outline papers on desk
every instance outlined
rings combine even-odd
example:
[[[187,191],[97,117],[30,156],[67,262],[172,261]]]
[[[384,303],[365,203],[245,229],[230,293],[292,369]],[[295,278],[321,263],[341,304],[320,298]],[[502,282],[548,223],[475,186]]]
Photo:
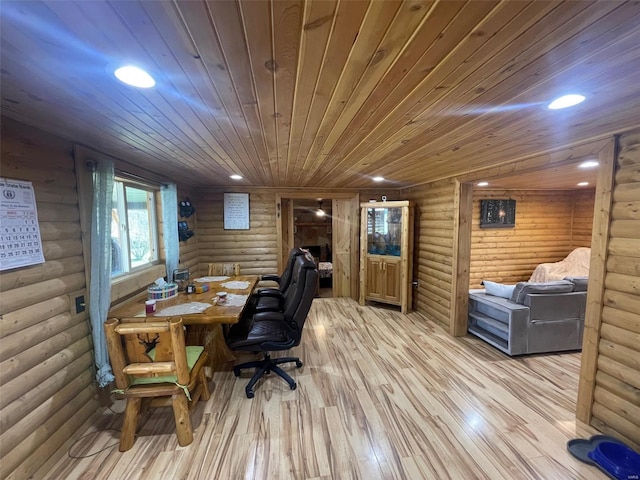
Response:
[[[224,288],[232,290],[234,289],[238,289],[243,290],[248,288],[251,282],[247,281],[229,281],[231,282],[226,282],[221,284],[221,286],[226,287]]]
[[[218,282],[223,281],[231,277],[227,276],[204,276],[206,277],[202,277],[194,279],[194,281],[199,282]]]
[[[223,304],[219,304],[219,306],[243,306],[247,303],[248,295],[227,294],[227,299]],[[217,304],[217,297],[213,299],[213,303]]]
[[[198,302],[190,302],[187,303],[171,306],[158,311],[155,314],[156,317],[161,316],[175,316],[187,314],[194,314],[201,313],[212,305],[208,303]]]

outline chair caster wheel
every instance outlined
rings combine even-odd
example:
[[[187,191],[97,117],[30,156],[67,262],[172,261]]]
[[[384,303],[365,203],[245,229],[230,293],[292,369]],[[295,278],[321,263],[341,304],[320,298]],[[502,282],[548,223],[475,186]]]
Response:
[[[294,382],[291,386],[290,384],[290,389],[292,390],[296,390],[297,386],[298,385]]]
[[[248,399],[254,398],[254,392],[250,390],[248,390],[247,392],[246,390],[246,395]]]
[[[301,368],[303,364],[302,363],[302,362],[298,360],[299,361],[294,362],[296,363],[296,367],[299,368]]]

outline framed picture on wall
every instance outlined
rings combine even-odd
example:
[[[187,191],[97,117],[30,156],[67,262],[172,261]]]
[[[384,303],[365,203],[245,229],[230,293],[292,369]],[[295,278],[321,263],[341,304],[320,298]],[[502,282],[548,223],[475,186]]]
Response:
[[[515,227],[515,223],[516,201],[511,199],[482,199],[480,202],[481,211],[480,218],[480,228],[511,228]]]
[[[224,219],[223,221],[225,230],[249,230],[250,226],[249,219],[249,193],[224,193],[223,202],[224,200],[224,206],[223,213]]]

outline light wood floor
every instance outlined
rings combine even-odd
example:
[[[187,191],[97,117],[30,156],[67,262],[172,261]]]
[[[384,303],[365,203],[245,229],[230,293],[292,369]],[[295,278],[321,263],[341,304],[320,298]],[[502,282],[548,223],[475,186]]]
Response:
[[[124,453],[117,452],[118,431],[122,416],[107,410],[72,452],[76,456],[87,455],[114,444],[105,451],[85,459],[65,458],[48,469],[47,479],[383,479],[605,479],[599,471],[572,458],[566,451],[567,439],[585,437],[597,432],[576,422],[574,412],[580,357],[578,353],[510,358],[475,337],[451,338],[443,329],[418,314],[403,315],[392,309],[360,306],[348,299],[316,299],[305,327],[302,344],[293,350],[304,362],[303,369],[290,368],[299,388],[292,392],[280,377],[270,376],[259,385],[252,401],[243,395],[248,373],[236,380],[231,371],[217,372],[211,385],[213,397],[194,411],[195,441],[188,447],[177,446],[171,410],[156,410],[145,419],[133,449]],[[116,404],[112,410],[122,411],[123,404]]]

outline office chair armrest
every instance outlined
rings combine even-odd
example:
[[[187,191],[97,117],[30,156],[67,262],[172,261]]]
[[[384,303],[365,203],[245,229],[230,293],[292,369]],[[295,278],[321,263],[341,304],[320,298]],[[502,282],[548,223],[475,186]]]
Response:
[[[260,312],[253,315],[253,322],[270,320],[273,321],[284,321],[284,314],[280,312]]]
[[[261,289],[256,295],[260,296],[273,297],[282,299],[283,298],[283,294],[280,290],[273,288],[264,288],[266,289]]]
[[[266,275],[262,275],[261,278],[262,281],[274,281],[279,282],[280,280],[280,276],[276,274],[268,274]]]

